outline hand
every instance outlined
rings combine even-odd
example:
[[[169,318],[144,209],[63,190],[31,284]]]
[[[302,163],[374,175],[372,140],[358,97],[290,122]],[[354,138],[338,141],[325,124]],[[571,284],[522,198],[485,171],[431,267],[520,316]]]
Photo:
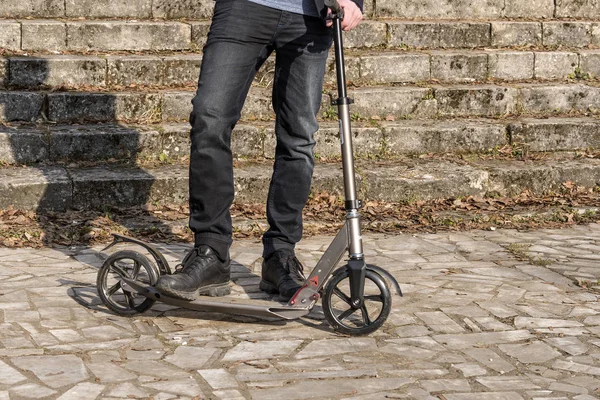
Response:
[[[344,17],[341,24],[344,31],[349,31],[355,28],[361,21],[363,17],[362,13],[357,5],[353,1],[349,0],[338,0],[339,5],[344,11]],[[331,27],[333,23],[330,19],[327,23],[327,27]],[[330,10],[327,11],[330,12]]]

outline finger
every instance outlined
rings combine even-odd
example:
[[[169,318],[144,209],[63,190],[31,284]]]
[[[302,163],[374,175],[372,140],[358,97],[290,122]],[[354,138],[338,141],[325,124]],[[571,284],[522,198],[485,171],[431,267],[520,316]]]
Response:
[[[356,15],[348,19],[344,25],[343,23],[343,29],[344,31],[348,31],[354,29],[360,22],[362,18],[360,16],[356,16]]]

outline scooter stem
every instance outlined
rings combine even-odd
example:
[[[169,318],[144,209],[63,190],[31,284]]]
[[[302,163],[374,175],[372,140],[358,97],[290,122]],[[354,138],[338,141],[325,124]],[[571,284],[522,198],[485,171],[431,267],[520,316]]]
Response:
[[[343,51],[342,29],[341,24],[342,20],[338,14],[334,14],[333,19],[333,24],[338,98],[332,103],[338,107],[338,112],[342,160],[345,195],[346,220],[348,228],[349,250],[349,256],[351,260],[362,260],[364,256],[362,242],[362,237],[360,227],[360,216],[358,212],[361,204],[357,197],[354,163],[350,113],[349,106],[353,101],[347,97],[344,56]]]

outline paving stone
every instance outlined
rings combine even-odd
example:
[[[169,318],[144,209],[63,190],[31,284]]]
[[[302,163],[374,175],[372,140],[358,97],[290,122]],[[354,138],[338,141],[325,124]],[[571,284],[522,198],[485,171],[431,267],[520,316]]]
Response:
[[[573,397],[574,400],[592,400],[596,399],[595,397],[585,394],[583,395],[581,395]]]
[[[76,383],[86,380],[89,376],[81,359],[73,355],[58,355],[56,356],[42,356],[16,357],[11,359],[12,363],[19,368],[33,372],[42,382],[53,388],[57,388]]]
[[[123,398],[144,398],[149,395],[148,391],[137,387],[133,384],[128,382],[116,386],[108,392],[108,396]]]
[[[50,332],[53,335],[59,340],[66,343],[78,342],[84,340],[83,336],[81,336],[78,332],[71,329],[51,329]]]
[[[297,371],[290,373],[263,372],[255,373],[239,373],[234,377],[237,381],[248,382],[248,385],[257,386],[261,386],[260,382],[283,382],[291,380],[317,379],[321,380],[335,378],[353,378],[374,377],[378,376],[377,370],[373,368],[367,369],[350,369],[338,371]],[[229,380],[226,375],[225,377],[220,370],[212,370],[211,374],[217,375],[217,377],[211,377],[216,380],[216,384],[229,384],[226,382],[221,382],[219,379],[224,378],[225,381]],[[376,366],[381,369],[381,364]],[[210,383],[210,379],[205,378]]]
[[[476,348],[474,349],[463,350],[466,354],[487,367],[492,369],[502,374],[507,373],[514,370],[516,368],[503,359],[496,353],[489,349],[480,349]]]
[[[463,379],[438,379],[434,380],[421,380],[420,382],[427,391],[432,392],[454,392],[458,391],[461,392],[470,391],[471,388],[467,380]]]
[[[527,330],[517,330],[515,331],[480,333],[464,334],[457,334],[437,335],[433,336],[433,339],[442,344],[449,346],[450,348],[461,349],[472,347],[477,345],[480,343],[492,344],[509,343],[529,339],[533,337]]]
[[[0,383],[4,385],[13,385],[17,383],[21,382],[27,379],[26,377],[21,374],[16,370],[0,360]]]
[[[162,359],[165,352],[166,351],[158,350],[139,351],[130,349],[126,351],[126,356],[128,360],[158,360]]]
[[[465,331],[463,328],[442,312],[428,312],[426,313],[416,313],[415,315],[425,322],[428,326],[428,327],[437,332],[448,333],[456,333]]]
[[[473,318],[478,317],[486,317],[490,314],[488,312],[475,305],[470,306],[444,307],[440,309],[447,314],[451,314],[460,315]]]
[[[298,347],[303,342],[298,340],[294,340],[290,341],[271,341],[254,343],[248,342],[242,342],[227,352],[223,358],[224,361],[243,361],[257,359],[264,359],[275,358],[288,355]]]
[[[91,362],[94,363],[106,362],[121,361],[121,357],[118,351],[114,350],[109,350],[105,351],[92,351],[88,353]]]
[[[314,341],[307,346],[296,355],[295,357],[300,359],[327,355],[331,355],[347,353],[369,352],[375,350],[377,347],[375,340],[371,338],[352,338],[348,339],[342,339],[322,340]]]
[[[583,328],[550,328],[546,329],[535,329],[536,334],[546,334],[568,336],[579,336],[588,334],[593,331]]]
[[[431,350],[426,349],[413,346],[408,346],[402,345],[390,344],[380,348],[379,351],[386,353],[394,354],[400,357],[409,359],[428,360],[432,358],[437,355],[437,351]]]
[[[96,377],[98,383],[109,383],[120,382],[129,380],[133,379],[137,376],[120,367],[116,363],[112,362],[96,362],[94,363],[87,363],[86,365]]]
[[[12,389],[9,391],[13,393],[17,396],[19,396],[22,398],[32,398],[36,399],[50,396],[56,393],[56,391],[46,387],[33,383],[28,383],[26,384],[10,388]]]
[[[225,399],[230,400],[245,400],[246,398],[237,390],[216,390],[218,391],[213,391],[213,394],[217,396],[219,398],[225,400]]]
[[[539,341],[533,341],[533,342],[522,344],[501,344],[497,346],[501,351],[514,358],[518,358],[519,362],[526,364],[533,363],[545,363],[545,362],[560,356],[562,355],[551,347]]]
[[[213,348],[206,348],[190,346],[179,346],[172,355],[165,357],[165,360],[183,369],[189,370],[201,368],[220,350]]]
[[[513,327],[503,323],[492,317],[480,317],[475,319],[475,321],[482,326],[484,330],[491,331],[503,331],[512,330]]]
[[[30,309],[30,307],[29,303],[25,303],[21,302],[22,303],[0,303],[0,309],[5,310],[17,310],[26,311]]]
[[[588,317],[583,321],[585,325],[600,325],[600,316],[594,315],[596,316],[590,316]]]
[[[487,375],[487,370],[478,364],[472,363],[461,363],[453,365],[453,367],[461,371],[464,377],[468,378],[474,376]]]
[[[55,337],[48,333],[32,333],[30,334],[32,339],[38,346],[43,347],[54,345],[58,344],[58,340]]]
[[[238,386],[236,379],[230,373],[223,369],[211,369],[209,370],[198,370],[198,372],[208,383],[213,389],[217,389],[234,388]]]
[[[387,370],[390,374],[401,377],[408,377],[424,379],[433,379],[437,377],[445,376],[449,374],[448,370],[441,368],[436,368],[434,369],[409,369]]]
[[[523,400],[523,397],[519,394],[515,392],[486,392],[485,396],[486,400]],[[456,394],[448,394],[443,396],[448,400],[476,400],[481,399],[481,393],[458,393]]]
[[[552,382],[549,387],[549,389],[554,391],[571,393],[580,394],[587,394],[588,390],[584,388],[579,387],[572,385],[565,384],[560,382]]]
[[[173,379],[183,379],[190,375],[185,371],[171,366],[163,362],[148,360],[144,360],[142,361],[132,361],[121,364],[122,367],[139,375],[143,374],[168,380]]]
[[[178,395],[189,396],[193,398],[199,396],[204,396],[203,392],[197,383],[192,379],[188,379],[184,380],[169,380],[168,382],[164,382],[148,383],[144,384],[145,387],[149,387],[159,391],[171,393]]]
[[[366,394],[379,391],[394,390],[412,382],[412,379],[400,378],[395,378],[391,379],[347,379],[339,380],[336,385],[331,385],[331,383],[326,381],[306,381],[295,384],[289,385],[283,388],[249,390],[252,398],[258,398],[266,400],[277,400],[283,397],[289,399],[307,399],[313,397],[315,393],[319,393],[320,397],[331,398],[334,396],[340,396],[352,394]]]
[[[514,321],[515,327],[519,329],[526,328],[530,329],[537,328],[549,328],[578,327],[582,326],[584,325],[576,321],[565,320],[544,318],[516,317]]]
[[[557,360],[553,363],[552,367],[556,369],[565,370],[575,372],[579,372],[587,374],[596,376],[600,375],[600,368],[578,363],[571,362],[562,360]]]
[[[87,382],[85,382],[76,385],[72,388],[59,397],[58,396],[58,400],[78,400],[83,398],[92,400],[98,398],[104,389],[105,386]]]
[[[116,340],[131,336],[133,335],[130,332],[124,331],[115,327],[108,325],[95,327],[85,328],[81,330],[84,336],[89,339],[100,340]]]
[[[514,390],[522,390],[539,389],[540,387],[532,382],[530,379],[524,377],[502,376],[497,376],[493,377],[484,377],[476,378],[477,382],[478,382],[485,386],[489,389],[493,391]]]
[[[412,337],[414,338],[398,339],[391,339],[386,341],[386,342],[398,344],[403,345],[408,345],[415,346],[436,351],[445,351],[446,349],[430,337]]]
[[[546,342],[574,356],[580,355],[584,354],[588,352],[588,347],[577,338],[575,337],[558,337],[556,338],[552,338],[544,339]]]

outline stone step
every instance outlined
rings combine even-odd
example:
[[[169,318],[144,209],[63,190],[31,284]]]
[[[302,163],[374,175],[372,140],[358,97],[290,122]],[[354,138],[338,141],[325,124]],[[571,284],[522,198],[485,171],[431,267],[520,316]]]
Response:
[[[475,0],[465,3],[449,0],[428,0],[417,2],[410,2],[394,0],[366,0],[364,12],[368,15],[421,19],[435,18],[450,19],[527,18],[600,18],[600,8],[594,0],[584,2],[572,0],[565,1],[539,0],[524,2],[513,0]],[[168,19],[177,18],[193,19],[210,17],[214,3],[212,0],[130,0],[123,2],[116,2],[107,0],[30,0],[26,2],[19,0],[3,0],[0,4],[0,16],[15,18],[31,17],[36,18],[60,17],[75,18],[79,17],[92,18],[132,18],[141,19],[164,18]]]
[[[512,145],[519,151],[541,152],[580,151],[592,148],[600,148],[600,120],[591,118],[550,118],[546,119],[489,120],[457,120],[447,121],[419,120],[383,121],[375,126],[362,123],[353,123],[355,155],[361,159],[392,159],[400,155],[491,153],[496,149]],[[62,163],[97,163],[111,160],[134,161],[142,164],[153,161],[170,162],[185,159],[189,154],[189,124],[183,123],[146,126],[126,125],[8,126],[0,126],[0,164],[11,165],[28,165]],[[273,159],[276,138],[271,123],[243,123],[237,125],[232,134],[232,151],[235,159]],[[316,144],[314,152],[317,160],[340,159],[340,149],[337,124],[325,121],[315,135]]]
[[[384,19],[380,20],[366,20],[354,30],[343,35],[345,48],[450,49],[471,48],[533,47],[550,49],[563,48],[600,48],[600,22],[592,20],[577,21],[563,20],[546,20],[539,22],[530,22],[513,20],[463,21],[430,20],[426,21]],[[13,52],[50,52],[165,51],[199,51],[205,43],[210,21],[205,21],[75,20],[49,19],[45,20],[22,20],[6,19],[0,21],[0,49]]]
[[[600,159],[583,160],[522,162],[518,161],[490,161],[468,164],[437,160],[406,159],[400,162],[368,164],[357,163],[357,183],[361,199],[397,202],[407,202],[464,196],[503,195],[515,195],[527,189],[536,194],[560,190],[564,181],[587,187],[597,187],[600,175]],[[147,204],[185,205],[188,199],[188,167],[184,165],[172,165],[148,169],[114,165],[90,168],[49,166],[37,168],[25,167],[16,168],[6,167],[0,169],[0,209],[12,206],[22,209],[102,209],[109,206],[124,207]],[[256,203],[265,201],[272,167],[264,164],[243,164],[235,169],[235,183],[236,201],[240,203]],[[339,195],[343,194],[341,168],[338,164],[317,164],[312,189],[314,193],[326,192]]]
[[[347,82],[359,85],[370,85],[427,82],[461,83],[472,82],[513,82],[537,80],[543,81],[573,79],[600,80],[600,51],[581,50],[576,52],[488,51],[455,50],[451,51],[399,51],[361,52],[345,55]],[[76,55],[18,56],[0,58],[0,86],[10,90],[27,89],[107,89],[118,90],[131,87],[177,88],[194,87],[197,83],[203,55],[180,55],[158,56],[107,55],[97,56]],[[273,80],[274,58],[270,56],[255,80],[257,86],[270,86]],[[330,57],[326,81],[333,84],[336,79],[333,57]]]
[[[591,82],[587,84],[531,84],[527,83],[515,84],[391,86],[357,88],[349,91],[349,95],[355,99],[350,111],[355,119],[394,119],[474,117],[479,118],[521,116],[600,115],[600,87]],[[72,92],[0,91],[0,122],[23,121],[49,121],[59,123],[108,122],[118,121],[145,124],[149,123],[187,121],[192,107],[191,103],[195,90],[139,90],[116,92]],[[273,117],[270,90],[254,86],[250,92],[242,113],[242,120],[267,120]],[[335,119],[335,111],[330,105],[331,99],[337,93],[323,94],[320,114],[326,119]]]

